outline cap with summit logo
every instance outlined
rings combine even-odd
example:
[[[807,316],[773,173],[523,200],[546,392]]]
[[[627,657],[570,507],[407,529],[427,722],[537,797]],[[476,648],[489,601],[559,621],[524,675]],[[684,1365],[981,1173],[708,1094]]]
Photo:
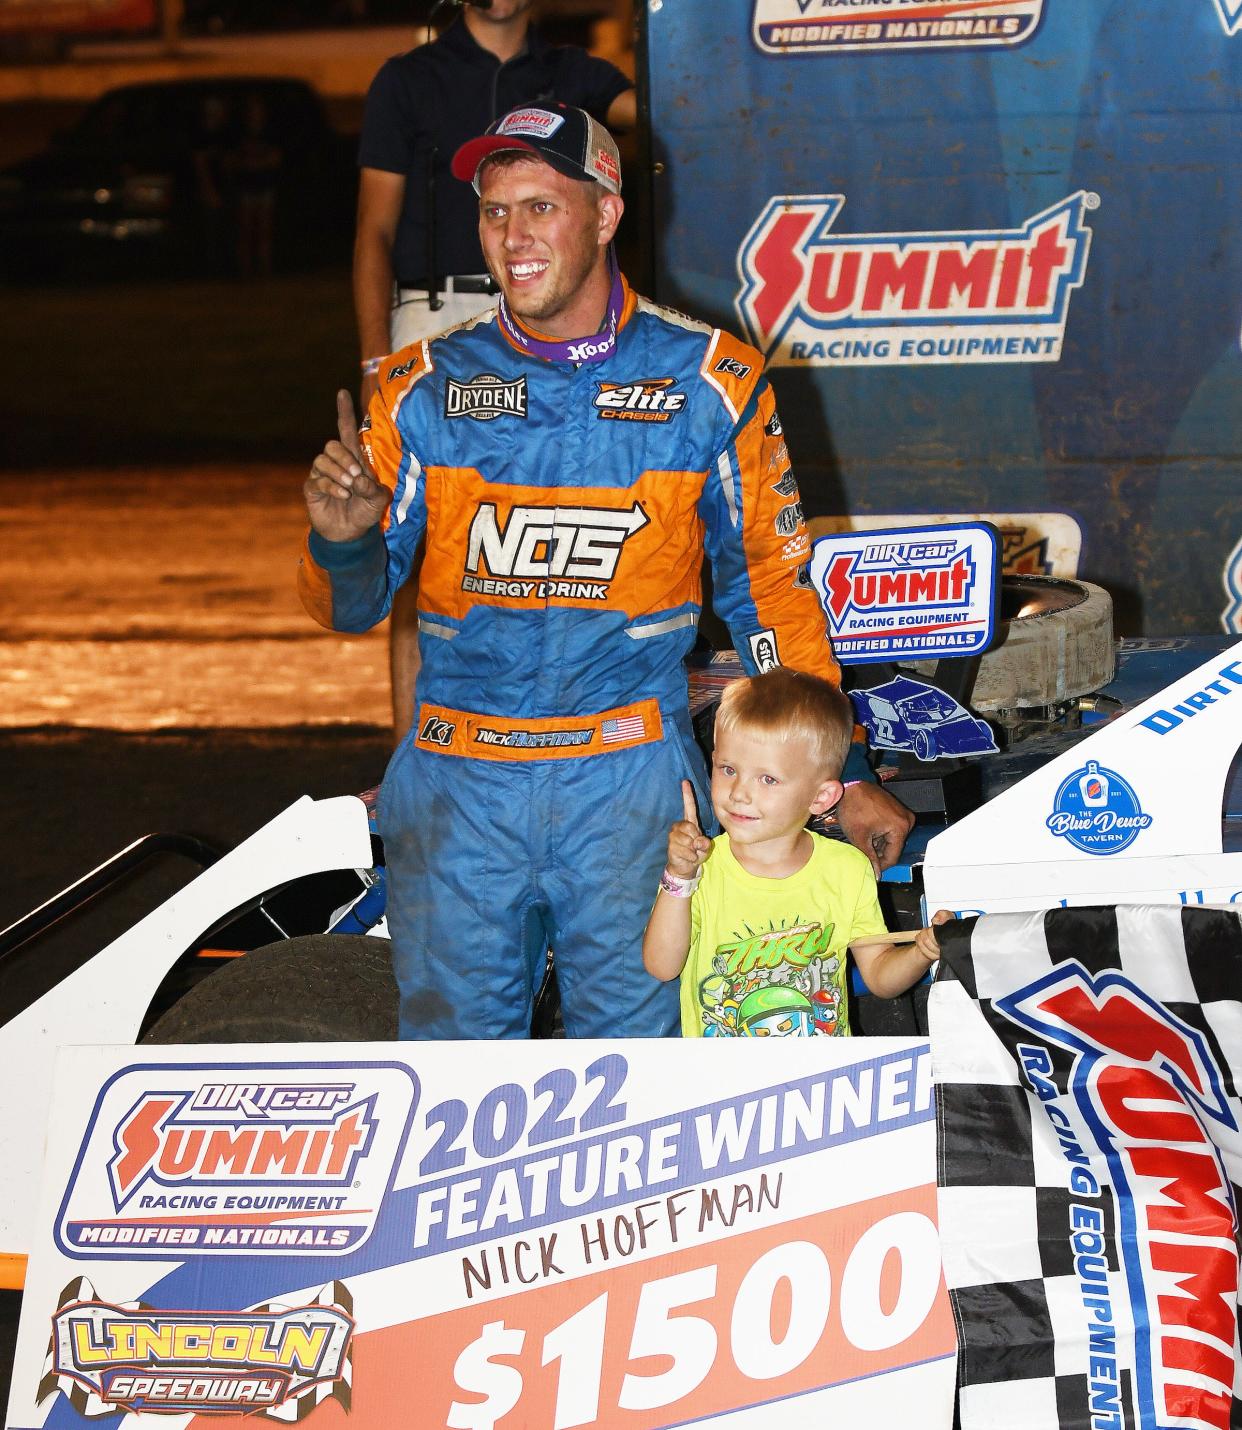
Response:
[[[471,183],[478,192],[478,171],[483,161],[492,154],[505,151],[527,151],[573,179],[598,182],[611,193],[619,194],[621,185],[620,161],[617,146],[607,129],[585,111],[558,103],[549,107],[525,106],[511,110],[490,126],[485,134],[462,145],[453,156],[452,171],[456,178]]]

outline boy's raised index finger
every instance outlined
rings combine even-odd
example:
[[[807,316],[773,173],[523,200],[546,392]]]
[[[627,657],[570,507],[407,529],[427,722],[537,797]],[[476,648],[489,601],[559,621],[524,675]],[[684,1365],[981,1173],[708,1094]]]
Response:
[[[698,818],[693,785],[689,780],[682,780],[683,803],[685,819],[697,828],[701,828]]]

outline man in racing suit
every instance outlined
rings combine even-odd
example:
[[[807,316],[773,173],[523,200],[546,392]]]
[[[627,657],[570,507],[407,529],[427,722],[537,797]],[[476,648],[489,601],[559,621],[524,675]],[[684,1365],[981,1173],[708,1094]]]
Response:
[[[664,1036],[678,1027],[678,990],[643,971],[640,942],[663,864],[663,830],[682,813],[681,779],[690,778],[710,818],[704,764],[690,733],[684,663],[700,615],[702,555],[712,560],[716,604],[748,672],[781,662],[837,679],[821,608],[803,573],[810,545],[762,357],[730,336],[638,297],[617,270],[610,245],[621,211],[619,157],[608,133],[581,110],[552,106],[513,111],[457,153],[453,170],[479,189],[483,249],[503,291],[500,309],[393,355],[358,443],[347,394],[338,396],[339,438],[317,458],[305,488],[312,528],[300,567],[301,598],[318,621],[338,630],[366,631],[384,617],[426,531],[418,613],[422,656],[413,727],[389,763],[377,810],[388,865],[389,911],[404,1038],[526,1037],[547,946],[555,948],[564,1022],[569,1036]],[[872,783],[850,788],[850,837],[895,859],[911,817]],[[867,774],[860,755],[846,779]]]

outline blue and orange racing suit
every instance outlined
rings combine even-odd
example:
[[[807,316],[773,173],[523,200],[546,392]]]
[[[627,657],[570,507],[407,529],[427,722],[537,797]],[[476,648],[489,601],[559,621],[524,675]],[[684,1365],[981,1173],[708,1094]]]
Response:
[[[420,664],[414,725],[390,762],[377,805],[389,879],[388,917],[401,1000],[401,1036],[412,1038],[524,1037],[548,946],[554,948],[566,1031],[571,1036],[663,1036],[678,1029],[678,984],[656,982],[641,967],[641,939],[665,859],[668,827],[682,816],[681,779],[693,780],[705,829],[713,831],[704,764],[690,731],[684,663],[700,614],[702,555],[712,562],[714,601],[748,672],[781,662],[838,680],[819,603],[805,579],[810,543],[762,357],[730,336],[637,297],[627,285],[615,352],[599,363],[549,361],[523,353],[491,314],[394,354],[362,431],[364,450],[393,499],[382,527],[344,544],[309,535],[299,577],[302,599],[317,621],[341,631],[364,631],[383,619],[425,533],[419,600]]]

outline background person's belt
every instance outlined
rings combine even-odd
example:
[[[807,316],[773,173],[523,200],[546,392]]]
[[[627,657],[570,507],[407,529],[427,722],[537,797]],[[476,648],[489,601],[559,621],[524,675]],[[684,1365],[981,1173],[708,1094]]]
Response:
[[[499,286],[491,275],[485,274],[448,275],[439,280],[438,291],[445,293],[470,294],[494,294],[499,292]],[[428,292],[428,285],[424,283],[407,283],[399,280],[398,287],[399,295],[403,298],[408,294],[422,294]]]

